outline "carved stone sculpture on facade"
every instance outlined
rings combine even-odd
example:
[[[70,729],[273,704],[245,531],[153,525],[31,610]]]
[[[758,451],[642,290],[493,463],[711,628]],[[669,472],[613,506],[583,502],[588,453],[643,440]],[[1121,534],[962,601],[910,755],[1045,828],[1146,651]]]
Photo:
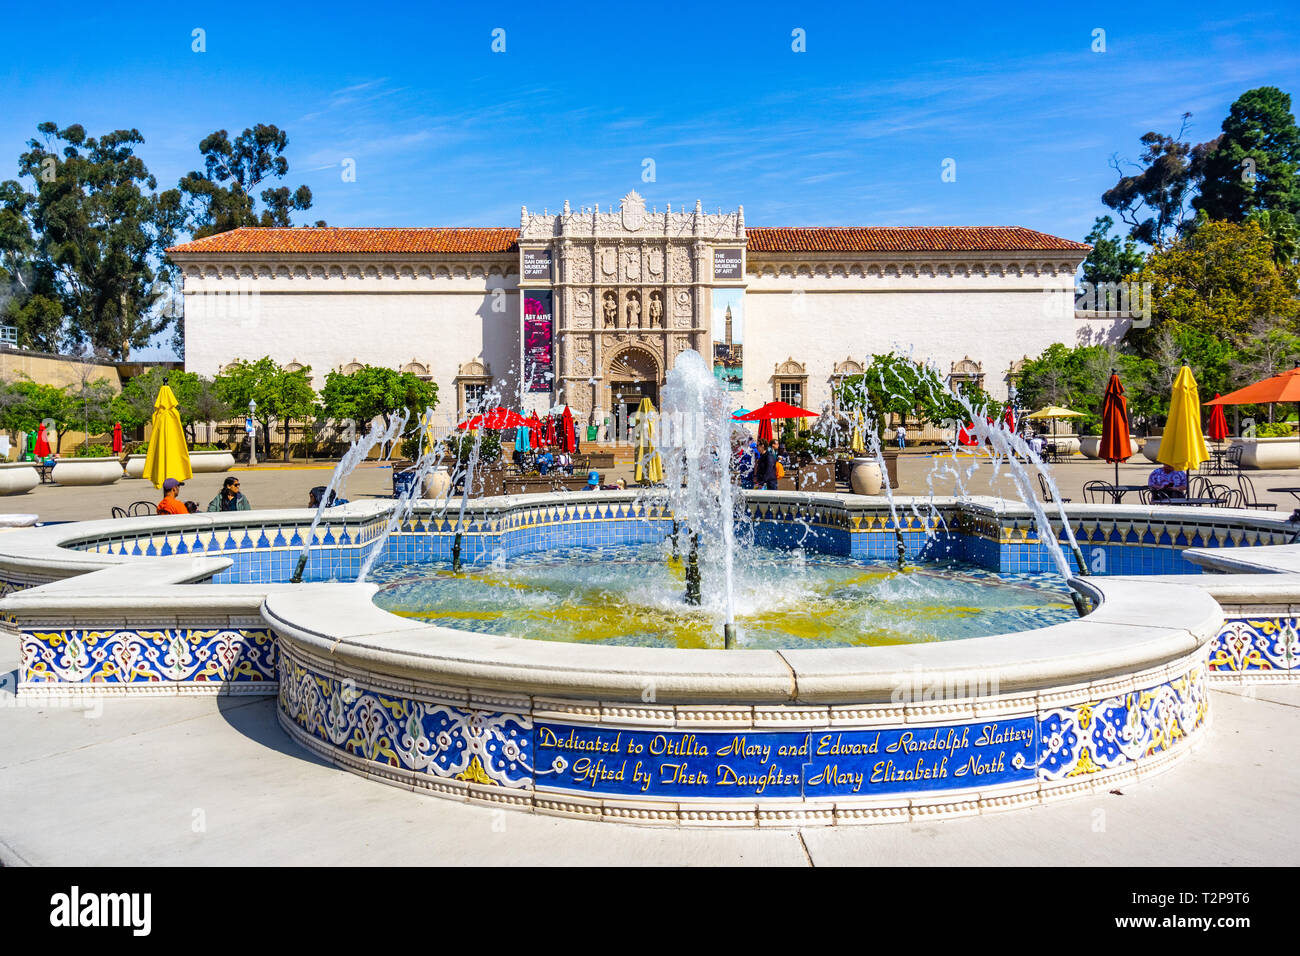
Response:
[[[657,291],[651,293],[648,308],[649,328],[663,328],[663,307],[660,295]]]
[[[614,293],[610,292],[603,297],[604,328],[614,328],[617,323],[617,305]]]

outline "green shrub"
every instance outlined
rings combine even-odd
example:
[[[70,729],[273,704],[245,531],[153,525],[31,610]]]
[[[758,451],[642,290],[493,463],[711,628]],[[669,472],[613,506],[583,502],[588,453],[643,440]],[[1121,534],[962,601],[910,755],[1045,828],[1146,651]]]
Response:
[[[1292,424],[1288,422],[1278,422],[1274,423],[1261,423],[1256,426],[1256,436],[1260,438],[1281,437],[1288,437],[1294,434]]]
[[[80,458],[89,458],[108,457],[112,456],[112,451],[110,446],[99,444],[94,444],[87,446],[79,444],[73,452],[73,457]]]

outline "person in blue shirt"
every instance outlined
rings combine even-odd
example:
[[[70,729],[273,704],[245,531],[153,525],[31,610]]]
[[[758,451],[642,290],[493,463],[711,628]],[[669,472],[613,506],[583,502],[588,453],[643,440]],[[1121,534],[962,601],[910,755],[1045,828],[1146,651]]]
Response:
[[[544,475],[548,474],[554,463],[554,458],[551,452],[547,450],[537,457],[537,463],[538,471],[540,475]]]

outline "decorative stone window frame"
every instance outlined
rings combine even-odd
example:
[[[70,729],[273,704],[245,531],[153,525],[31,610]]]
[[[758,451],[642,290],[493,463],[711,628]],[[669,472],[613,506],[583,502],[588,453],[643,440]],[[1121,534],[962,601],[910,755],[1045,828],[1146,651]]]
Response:
[[[290,373],[303,370],[306,366],[295,359],[294,359],[284,367],[284,371]]]
[[[832,409],[838,411],[837,389],[845,377],[852,375],[857,375],[865,373],[865,368],[862,363],[846,355],[846,359],[837,363],[828,379],[830,390]]]
[[[952,363],[949,379],[951,387],[955,390],[960,383],[973,383],[979,388],[984,389],[985,374],[981,363],[973,360],[967,355],[962,360]]]
[[[343,364],[339,368],[340,373],[346,375],[354,374],[364,368],[364,364],[359,362],[355,356],[350,363]]]
[[[795,361],[792,357],[788,357],[786,361],[775,365],[772,380],[772,392],[774,400],[781,400],[782,385],[797,384],[801,407],[807,408],[808,394],[808,376],[806,366],[802,363]]]
[[[428,365],[413,358],[398,370],[402,373],[408,373],[414,375],[422,380],[428,381],[432,380],[432,374]]]
[[[492,378],[489,365],[480,359],[476,358],[464,363],[460,364],[454,382],[456,393],[458,419],[462,419],[466,416],[468,407],[467,390],[475,388],[485,388],[491,384]]]

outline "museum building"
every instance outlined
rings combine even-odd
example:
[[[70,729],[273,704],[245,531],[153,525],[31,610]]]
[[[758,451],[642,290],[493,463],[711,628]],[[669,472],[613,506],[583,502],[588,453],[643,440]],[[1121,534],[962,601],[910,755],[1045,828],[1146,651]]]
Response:
[[[186,370],[213,376],[235,360],[270,356],[284,366],[310,366],[317,389],[330,369],[348,372],[368,363],[413,372],[439,384],[438,422],[449,425],[489,388],[499,391],[502,403],[530,412],[568,403],[580,420],[597,422],[648,397],[655,401],[677,354],[691,348],[708,357],[739,407],[753,408],[776,398],[819,411],[838,379],[861,371],[872,354],[898,350],[932,362],[956,381],[975,381],[1001,399],[1020,362],[1052,344],[1112,340],[1122,332],[1120,318],[1075,315],[1075,275],[1090,246],[1019,227],[745,227],[744,211],[706,213],[702,208],[653,210],[633,191],[616,208],[595,206],[537,214],[522,210],[519,228],[240,228],[169,249],[184,277]]]

